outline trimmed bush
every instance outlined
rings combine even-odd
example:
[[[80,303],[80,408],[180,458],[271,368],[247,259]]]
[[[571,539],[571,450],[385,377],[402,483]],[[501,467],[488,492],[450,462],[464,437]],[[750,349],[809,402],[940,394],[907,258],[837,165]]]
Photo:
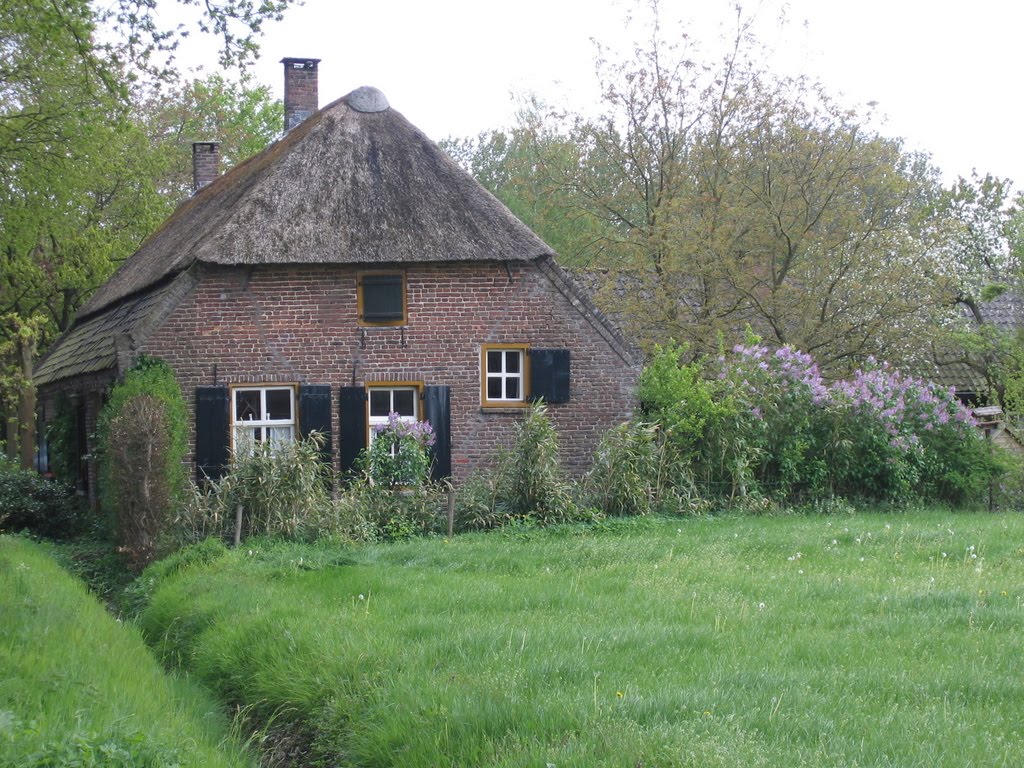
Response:
[[[122,382],[113,388],[101,414],[99,426],[100,466],[100,495],[104,511],[112,515],[118,540],[136,565],[142,566],[153,559],[184,495],[185,479],[183,460],[187,450],[188,419],[183,398],[172,369],[163,361],[143,356],[126,374]]]

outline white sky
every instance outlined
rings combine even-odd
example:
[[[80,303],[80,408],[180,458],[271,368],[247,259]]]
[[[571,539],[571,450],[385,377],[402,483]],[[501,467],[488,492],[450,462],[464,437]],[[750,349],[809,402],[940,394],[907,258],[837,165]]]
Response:
[[[320,57],[320,106],[364,84],[382,89],[392,105],[430,137],[467,136],[513,123],[516,93],[534,91],[553,101],[567,100],[580,111],[597,112],[598,106],[592,38],[627,49],[640,28],[626,32],[624,20],[633,0],[521,0],[500,4],[483,0],[306,0],[304,6],[289,9],[283,21],[268,26],[255,76],[281,96],[282,57]],[[948,182],[975,169],[1014,179],[1024,190],[1024,90],[1021,86],[1024,40],[1024,3],[1019,0],[843,0],[747,0],[744,11],[757,13],[756,36],[775,51],[766,64],[776,72],[810,74],[823,81],[829,93],[851,106],[874,100],[887,122],[874,126],[887,135],[905,137],[909,148],[928,151]],[[707,50],[715,51],[721,25],[734,25],[733,0],[662,0],[663,15],[693,20],[689,29]],[[783,29],[777,21],[783,11],[790,21]]]

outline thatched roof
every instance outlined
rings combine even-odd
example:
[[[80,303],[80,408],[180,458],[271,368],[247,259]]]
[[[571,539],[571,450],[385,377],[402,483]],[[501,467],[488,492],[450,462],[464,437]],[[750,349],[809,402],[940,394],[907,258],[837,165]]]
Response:
[[[79,318],[88,317],[185,269],[197,261],[225,265],[255,264],[379,263],[483,260],[522,261],[554,253],[546,244],[397,111],[375,89],[361,88],[320,110],[269,148],[221,176],[183,204],[82,308]]]
[[[933,369],[924,375],[941,386],[952,387],[961,393],[983,394],[990,387],[985,374],[990,363],[977,351],[948,342],[933,352],[935,360]],[[1010,279],[1005,290],[992,298],[978,302],[977,307],[982,323],[1008,335],[1024,330],[1024,287]],[[967,306],[962,306],[962,330],[976,330],[979,326],[978,318]]]
[[[154,290],[137,295],[75,324],[52,348],[36,368],[33,379],[37,386],[80,375],[118,370],[118,355],[161,322],[194,283],[186,274]]]

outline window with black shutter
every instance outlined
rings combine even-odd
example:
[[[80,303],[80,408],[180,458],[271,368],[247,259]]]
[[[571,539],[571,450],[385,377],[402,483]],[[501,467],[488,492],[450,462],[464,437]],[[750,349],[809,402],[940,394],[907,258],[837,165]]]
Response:
[[[450,387],[443,385],[424,387],[424,415],[434,431],[434,443],[431,447],[431,478],[436,481],[450,477],[452,472],[451,450],[450,405]]]
[[[361,273],[358,278],[358,302],[359,322],[364,325],[402,325],[406,323],[406,295],[404,273]]]
[[[230,457],[230,396],[228,386],[215,386],[213,387],[197,387],[195,394],[195,431],[196,437],[195,458],[198,481],[221,479],[227,469]]]
[[[555,404],[570,402],[570,351],[566,349],[537,349],[531,348],[528,352],[530,376],[530,399],[535,400],[543,399],[546,403]]]

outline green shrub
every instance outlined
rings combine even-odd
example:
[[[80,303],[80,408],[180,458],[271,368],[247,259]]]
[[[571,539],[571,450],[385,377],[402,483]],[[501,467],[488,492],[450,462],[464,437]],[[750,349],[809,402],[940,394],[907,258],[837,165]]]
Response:
[[[578,510],[572,497],[571,486],[561,468],[557,433],[548,415],[546,406],[541,400],[526,409],[524,417],[516,426],[511,447],[498,453],[496,464],[496,508],[508,519],[526,519],[544,523],[558,523],[576,519]]]
[[[707,423],[716,418],[720,409],[715,401],[713,384],[705,378],[702,365],[696,361],[685,365],[682,361],[687,348],[673,342],[666,347],[656,346],[651,360],[642,372],[638,382],[637,396],[643,420],[658,425],[660,437],[671,454],[669,460],[678,467],[685,466],[698,452],[704,438]]]
[[[643,416],[658,427],[658,440],[665,447],[661,486],[655,494],[663,507],[673,494],[684,507],[696,487],[704,497],[757,511],[781,504],[802,504],[837,496],[902,504],[922,500],[962,505],[975,501],[1006,472],[998,453],[988,449],[967,412],[949,392],[874,362],[848,379],[826,386],[811,356],[786,346],[772,351],[752,337],[703,369],[681,363],[682,348],[659,349],[641,377],[640,397]],[[638,433],[621,432],[610,443],[599,450],[590,488],[600,490],[596,502],[607,509],[649,509],[650,489],[644,489],[644,473],[632,468],[644,443],[637,442]]]
[[[399,488],[374,484],[363,478],[350,485],[335,505],[334,509],[349,510],[348,520],[353,523],[361,519],[365,526],[362,530],[372,539],[387,540],[402,540],[418,535],[444,532],[447,524],[447,503],[446,488],[439,484],[424,482],[408,487]],[[358,534],[360,530],[347,527],[353,534]],[[342,524],[340,534],[347,529]]]
[[[455,513],[454,526],[456,531],[461,532],[496,529],[513,521],[498,502],[499,492],[496,475],[492,472],[477,472],[470,477],[457,488],[455,499]]]
[[[161,538],[168,528],[185,491],[184,457],[187,451],[188,418],[183,398],[172,369],[164,361],[143,356],[125,375],[123,381],[112,389],[99,421],[100,495],[104,511],[113,515],[117,538],[138,565],[143,565],[156,557]]]
[[[430,464],[429,447],[433,445],[435,438],[430,424],[425,421],[403,421],[397,414],[391,413],[387,424],[375,428],[373,441],[360,455],[357,466],[372,484],[392,488],[421,486],[429,480]]]
[[[43,537],[57,540],[71,538],[80,534],[87,529],[89,517],[84,505],[69,487],[56,481],[43,477],[33,470],[24,470],[4,457],[0,455],[0,530],[13,532],[24,531]]]

